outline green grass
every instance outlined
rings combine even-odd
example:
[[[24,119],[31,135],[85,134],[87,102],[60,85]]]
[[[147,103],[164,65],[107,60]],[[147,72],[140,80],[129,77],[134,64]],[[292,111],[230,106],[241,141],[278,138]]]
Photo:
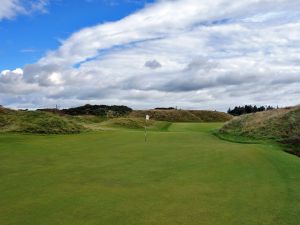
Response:
[[[222,124],[207,124],[177,123],[168,127],[168,132],[149,131],[149,142],[144,142],[143,132],[136,130],[117,130],[69,135],[56,135],[50,136],[36,135],[0,134],[0,225],[6,225],[151,225],[298,225],[300,220],[300,159],[284,152],[275,144],[243,144],[223,141],[212,134],[212,130],[219,128]]]
[[[206,133],[213,130],[218,129],[222,127],[223,123],[173,123],[169,128],[168,130],[170,131],[177,132],[204,132]]]

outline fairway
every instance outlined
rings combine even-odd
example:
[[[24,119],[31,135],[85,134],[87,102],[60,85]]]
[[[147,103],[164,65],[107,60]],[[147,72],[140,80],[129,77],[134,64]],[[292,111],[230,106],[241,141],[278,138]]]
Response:
[[[242,144],[224,141],[214,136],[211,131],[223,125],[219,123],[174,123],[165,132],[149,131],[148,142],[144,143],[144,134],[142,130],[111,130],[71,135],[52,135],[48,136],[36,135],[0,134],[0,225],[7,225],[209,225],[300,225],[300,159],[284,152],[276,144]]]

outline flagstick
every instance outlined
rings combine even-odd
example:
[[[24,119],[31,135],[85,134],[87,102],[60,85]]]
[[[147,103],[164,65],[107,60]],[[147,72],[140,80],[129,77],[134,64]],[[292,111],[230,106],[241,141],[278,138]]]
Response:
[[[150,116],[148,115],[146,115],[145,122],[145,129],[144,133],[145,137],[145,142],[147,142],[147,120],[151,119],[150,118]]]
[[[147,142],[147,120],[145,120],[145,142]]]

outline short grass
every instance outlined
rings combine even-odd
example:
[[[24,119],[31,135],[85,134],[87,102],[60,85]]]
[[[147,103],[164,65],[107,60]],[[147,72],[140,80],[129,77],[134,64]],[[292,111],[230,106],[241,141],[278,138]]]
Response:
[[[0,225],[179,225],[298,225],[300,220],[300,159],[284,152],[275,144],[242,144],[224,141],[213,135],[212,130],[219,128],[222,124],[209,124],[175,123],[168,128],[168,132],[150,131],[148,142],[144,143],[143,132],[136,130],[117,130],[67,135],[55,135],[51,136],[35,135],[1,134],[0,139]]]

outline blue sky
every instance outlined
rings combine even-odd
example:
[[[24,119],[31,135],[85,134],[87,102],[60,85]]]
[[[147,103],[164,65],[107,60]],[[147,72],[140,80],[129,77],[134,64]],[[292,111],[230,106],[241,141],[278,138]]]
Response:
[[[233,106],[247,104],[283,106],[299,104],[300,94],[300,1],[290,0],[245,0],[241,1],[223,0],[159,0],[153,1],[133,0],[0,0],[0,105],[15,108],[34,108],[62,106],[67,107],[85,104],[122,104],[139,109],[176,106],[186,108],[220,110],[224,111]]]
[[[83,28],[96,25],[100,23],[119,20],[145,6],[145,4],[153,2],[153,0],[141,1],[134,1],[120,0],[116,1],[100,0],[55,0],[48,3],[45,11],[39,12],[35,12],[31,15],[19,15],[14,18],[4,20],[0,22],[0,30],[1,34],[0,41],[0,70],[9,69],[14,69],[18,67],[22,67],[27,64],[34,63],[48,51],[57,48],[60,44],[59,40],[64,40],[74,32]]]

